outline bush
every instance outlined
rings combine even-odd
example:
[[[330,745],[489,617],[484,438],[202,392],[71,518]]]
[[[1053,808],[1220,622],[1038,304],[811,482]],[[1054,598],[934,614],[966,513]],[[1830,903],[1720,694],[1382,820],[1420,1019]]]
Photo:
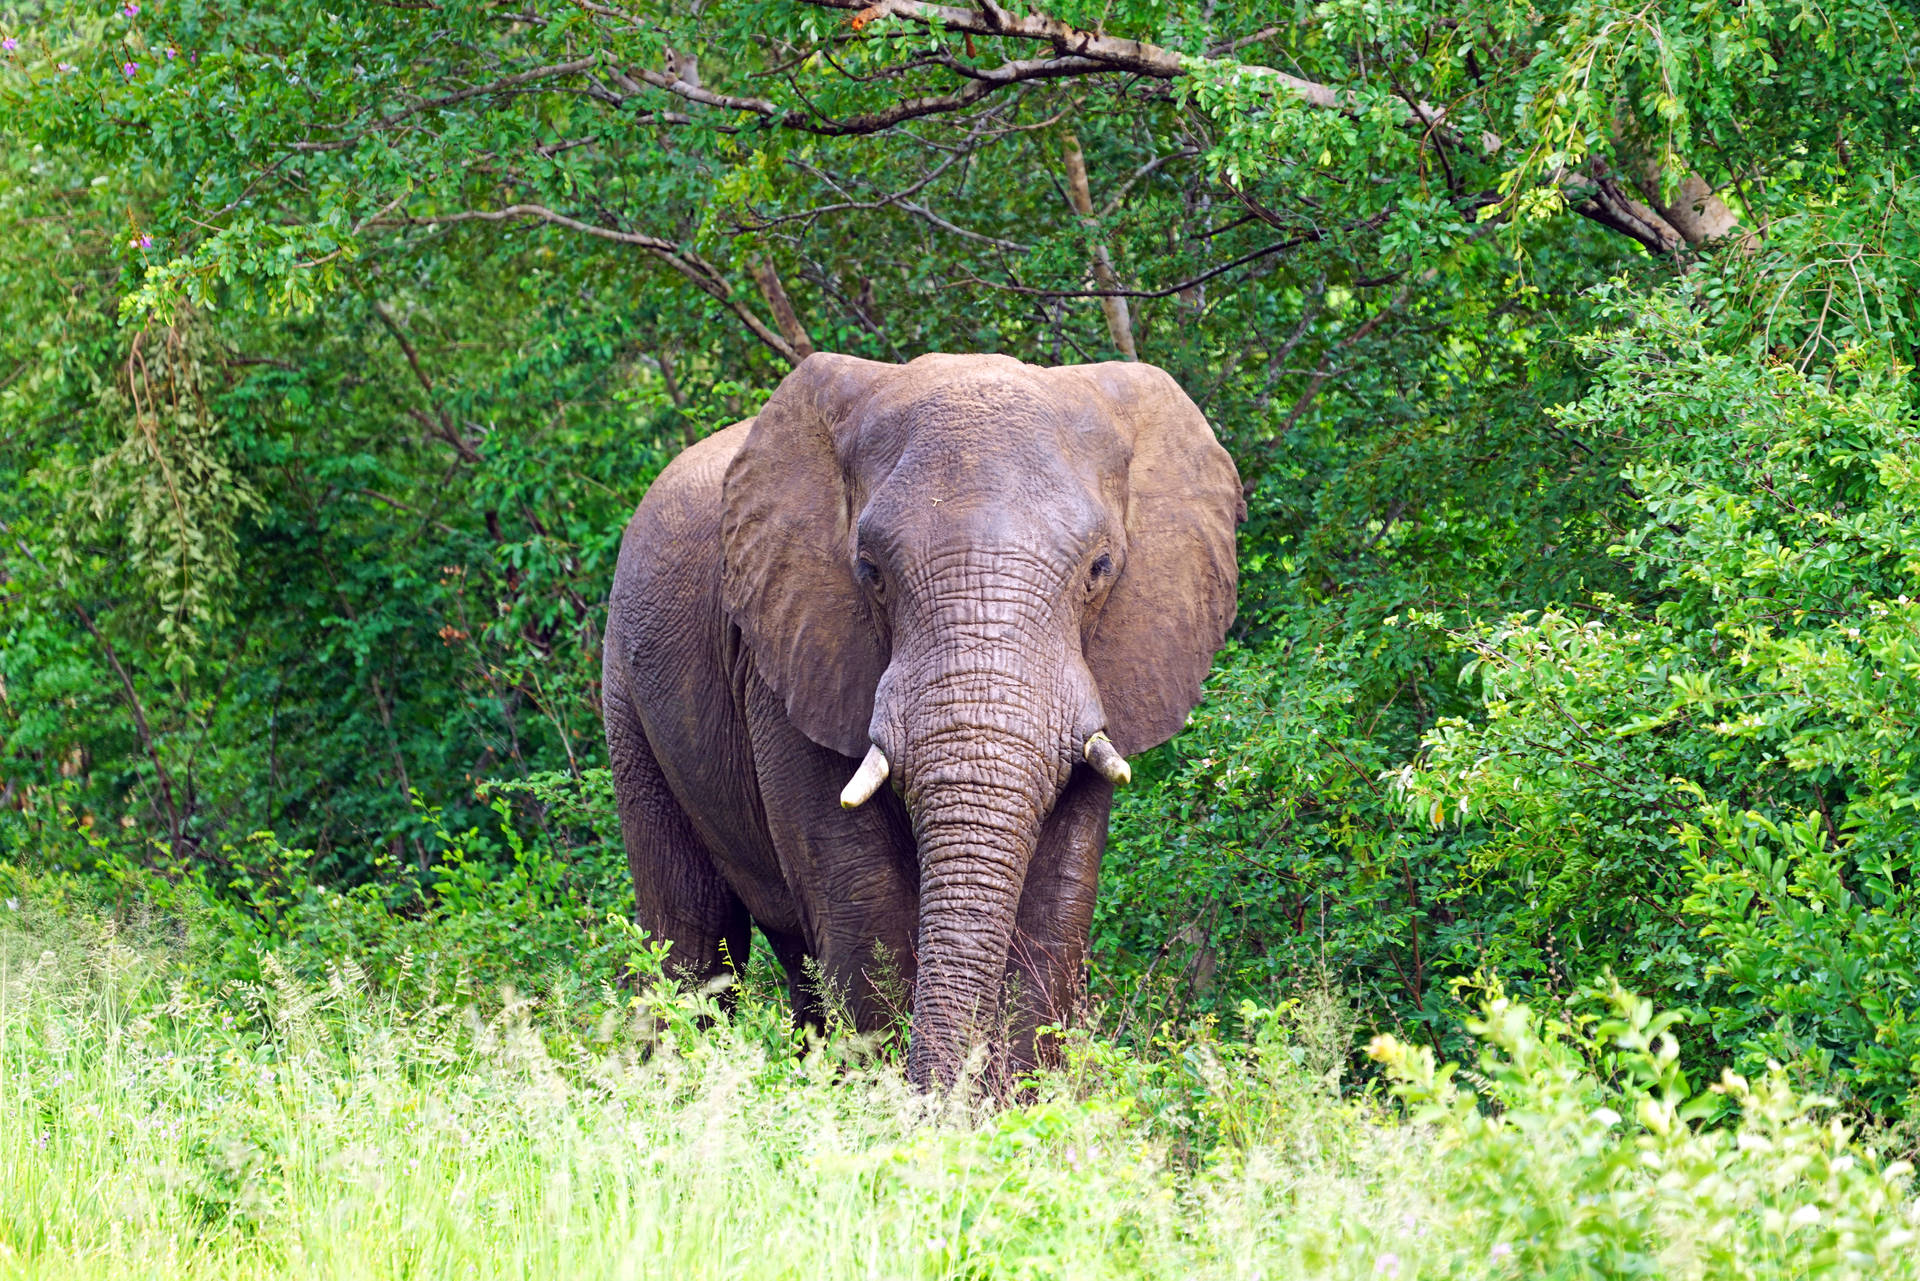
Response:
[[[549,991],[503,992],[482,1007],[427,997],[411,960],[383,987],[350,957],[262,951],[255,980],[211,966],[170,914],[129,902],[118,917],[84,913],[49,879],[12,868],[0,919],[0,1157],[10,1175],[0,1212],[0,1271],[39,1275],[402,1275],[1066,1277],[1920,1277],[1906,1166],[1883,1161],[1780,1073],[1689,1091],[1666,1016],[1615,990],[1606,1019],[1552,1024],[1495,993],[1472,1030],[1486,1045],[1475,1074],[1436,1065],[1432,1052],[1383,1037],[1373,1045],[1411,1115],[1377,1092],[1339,1092],[1350,1010],[1324,990],[1240,1012],[1247,1036],[1221,1037],[1204,1022],[1141,1055],[1085,1031],[1070,1036],[1066,1066],[1028,1082],[1028,1102],[994,1111],[916,1093],[856,1041],[797,1044],[775,985],[751,973],[730,1012],[709,992],[596,990],[590,1008],[556,1009]],[[627,958],[651,972],[659,949],[628,937]]]
[[[1912,854],[1920,845],[1920,742],[1910,718],[1920,699],[1920,432],[1904,370],[1870,347],[1849,350],[1824,377],[1712,349],[1698,302],[1684,291],[1635,304],[1629,324],[1588,344],[1603,360],[1596,390],[1556,415],[1569,431],[1657,440],[1627,472],[1645,514],[1613,549],[1640,581],[1637,597],[1594,596],[1582,604],[1451,630],[1482,703],[1480,717],[1446,719],[1427,736],[1423,757],[1391,775],[1410,812],[1487,833],[1471,870],[1516,903],[1513,932],[1488,944],[1487,962],[1512,978],[1542,979],[1547,943],[1557,937],[1576,977],[1611,967],[1666,1001],[1694,1007],[1720,1056],[1751,1077],[1779,1059],[1879,1114],[1901,1112],[1920,1071],[1920,995],[1913,982],[1920,904],[1912,887]],[[1444,619],[1424,614],[1409,622],[1443,629]]]
[[[259,955],[276,949],[288,964],[319,964],[327,958],[351,955],[373,983],[389,989],[406,982],[432,1000],[497,991],[503,984],[533,981],[575,997],[623,977],[625,919],[631,915],[632,894],[613,814],[609,771],[601,769],[484,783],[476,792],[494,821],[451,832],[443,810],[414,798],[422,861],[401,861],[379,847],[361,856],[380,878],[344,887],[323,878],[313,851],[286,847],[272,832],[255,832],[242,846],[224,846],[217,859],[175,860],[156,839],[138,862],[69,807],[41,800],[29,859],[0,866],[0,888],[23,876],[71,908],[119,911],[136,901],[170,914],[197,960],[217,973],[260,981]]]

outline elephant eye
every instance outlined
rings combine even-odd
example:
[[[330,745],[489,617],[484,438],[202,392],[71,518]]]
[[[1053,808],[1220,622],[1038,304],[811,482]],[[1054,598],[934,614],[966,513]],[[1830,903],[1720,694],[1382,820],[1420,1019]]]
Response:
[[[1088,584],[1089,594],[1101,588],[1112,577],[1114,570],[1112,558],[1106,554],[1102,554],[1093,561],[1089,569]]]
[[[883,580],[879,569],[875,563],[863,553],[857,560],[856,573],[862,585],[877,595],[883,591]]]

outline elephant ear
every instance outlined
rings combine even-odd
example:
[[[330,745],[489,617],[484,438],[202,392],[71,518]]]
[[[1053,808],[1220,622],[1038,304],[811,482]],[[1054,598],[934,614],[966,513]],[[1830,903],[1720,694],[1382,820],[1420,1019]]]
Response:
[[[1167,372],[1149,365],[1115,362],[1057,370],[1092,384],[1109,403],[1132,440],[1125,525],[1128,543],[1123,568],[1083,649],[1098,687],[1112,740],[1122,754],[1132,754],[1163,743],[1182,728],[1235,613],[1237,601],[1236,528],[1246,511],[1237,468],[1198,408]]]
[[[866,754],[874,694],[888,657],[853,573],[853,512],[845,453],[860,406],[895,366],[834,354],[811,355],[782,381],[753,423],[727,471],[722,497],[723,606],[751,649],[760,675],[783,701],[792,723],[816,743],[856,758]]]

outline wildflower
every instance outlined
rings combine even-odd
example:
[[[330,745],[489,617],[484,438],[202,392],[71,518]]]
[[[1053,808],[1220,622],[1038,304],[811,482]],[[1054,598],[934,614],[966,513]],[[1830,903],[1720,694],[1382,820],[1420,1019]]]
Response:
[[[140,11],[140,7],[138,3],[130,0],[123,8],[121,12],[129,19],[136,17]]]
[[[0,40],[0,49],[9,53],[14,52],[18,49],[18,40],[14,37],[9,36]]]
[[[151,236],[147,234],[142,234],[128,240],[131,248],[143,250],[152,247],[153,241]]]
[[[168,45],[164,51],[165,56],[169,61],[174,60],[177,56],[177,50],[174,46]]]
[[[1383,1253],[1376,1258],[1373,1271],[1377,1274],[1391,1278],[1399,1276],[1400,1271],[1400,1259],[1396,1253],[1389,1251]]]
[[[122,64],[121,69],[123,76],[131,78],[139,71],[139,64],[135,61],[129,61]]]
[[[1496,1242],[1489,1251],[1490,1258],[1495,1262],[1509,1257],[1512,1252],[1512,1246],[1505,1242]]]
[[[65,73],[72,73],[77,69],[75,65],[67,62],[56,63],[58,72]]]
[[[10,897],[5,900],[8,910],[17,912],[19,909],[19,899]]]

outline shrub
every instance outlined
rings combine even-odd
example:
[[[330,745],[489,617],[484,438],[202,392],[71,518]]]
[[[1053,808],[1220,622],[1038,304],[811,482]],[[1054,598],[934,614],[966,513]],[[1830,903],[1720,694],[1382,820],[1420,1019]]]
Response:
[[[1920,903],[1912,889],[1912,856],[1920,844],[1920,737],[1911,721],[1920,693],[1920,492],[1913,466],[1920,438],[1905,372],[1872,348],[1849,350],[1824,377],[1713,350],[1697,300],[1684,291],[1636,305],[1628,325],[1588,343],[1602,361],[1597,389],[1557,415],[1568,431],[1661,440],[1626,472],[1645,513],[1613,548],[1641,584],[1635,598],[1607,596],[1452,631],[1482,702],[1479,717],[1446,719],[1427,735],[1423,757],[1391,774],[1409,812],[1487,832],[1472,869],[1517,904],[1513,934],[1488,946],[1488,962],[1509,976],[1538,979],[1545,943],[1558,935],[1577,974],[1611,967],[1667,1001],[1695,1007],[1721,1056],[1756,1078],[1772,1058],[1833,1081],[1846,1099],[1887,1115],[1904,1108],[1920,1067],[1920,998],[1913,981]],[[1436,614],[1409,621],[1444,628]]]
[[[175,919],[133,907],[125,919],[77,912],[46,879],[12,869],[0,917],[0,1158],[10,1177],[0,1208],[0,1272],[46,1275],[406,1275],[1050,1277],[1918,1277],[1906,1167],[1884,1163],[1777,1073],[1694,1095],[1685,1085],[1667,1017],[1616,991],[1606,1019],[1554,1024],[1495,994],[1473,1029],[1486,1045],[1475,1074],[1436,1064],[1431,1051],[1384,1038],[1374,1043],[1412,1117],[1376,1093],[1340,1094],[1346,1003],[1324,991],[1241,1012],[1249,1036],[1220,1037],[1204,1021],[1142,1055],[1083,1031],[1070,1037],[1066,1066],[1031,1080],[1027,1103],[991,1111],[911,1092],[897,1071],[845,1038],[798,1048],[774,986],[751,975],[730,1012],[705,993],[654,987],[640,997],[599,989],[589,1019],[535,987],[478,1006],[411,995],[412,961],[384,988],[351,958],[262,952],[256,978],[227,975],[183,947]],[[658,949],[627,936],[625,950],[645,970]],[[1703,1100],[1731,1108],[1728,1120],[1707,1120]]]

